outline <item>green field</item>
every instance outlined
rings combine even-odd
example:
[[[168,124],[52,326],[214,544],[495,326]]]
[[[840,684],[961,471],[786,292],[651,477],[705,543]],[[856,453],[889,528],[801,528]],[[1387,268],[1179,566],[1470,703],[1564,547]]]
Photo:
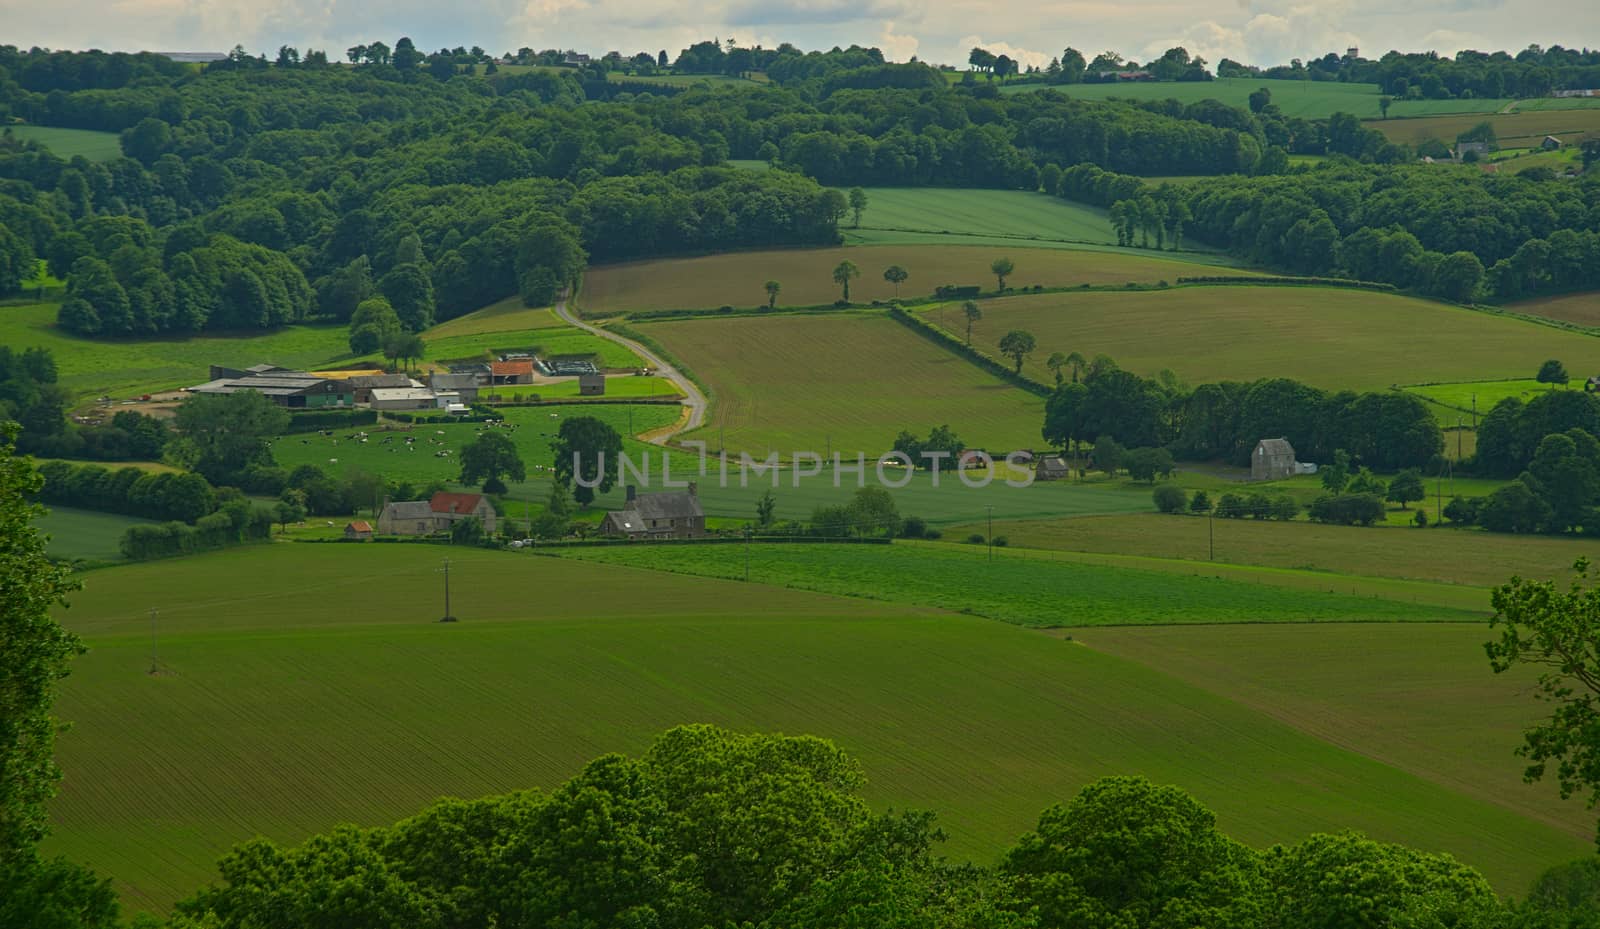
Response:
[[[607,377],[605,396],[609,398],[663,398],[681,396],[670,381],[660,377],[629,375],[619,375]],[[530,385],[498,386],[483,392],[482,397],[499,397],[507,400],[534,397],[542,399],[572,399],[580,397],[580,386],[576,377],[551,383]]]
[[[1268,647],[1261,626],[1195,627],[1183,650],[1148,646],[1137,661],[1111,652],[1139,648],[1138,629],[1077,630],[1087,647],[996,622],[826,595],[509,553],[426,546],[279,544],[94,572],[62,619],[91,645],[65,682],[55,711],[74,725],[57,743],[65,775],[48,849],[110,874],[129,905],[161,908],[215,876],[211,864],[231,844],[259,834],[290,843],[340,822],[386,824],[445,794],[465,797],[557,784],[604,751],[639,752],[660,729],[688,722],[826,736],[863,760],[874,805],[936,809],[954,858],[988,860],[1034,823],[1040,810],[1102,774],[1136,773],[1183,786],[1217,812],[1222,830],[1257,846],[1345,828],[1458,855],[1514,894],[1542,869],[1590,848],[1586,818],[1529,787],[1502,788],[1521,768],[1508,752],[1531,714],[1522,681],[1493,677],[1481,665],[1482,626],[1281,625],[1279,645]],[[1235,637],[1264,674],[1243,681],[1231,666],[1210,675],[1181,663],[1196,648],[1226,650]],[[1319,705],[1377,689],[1384,697],[1359,708],[1382,719],[1346,738]],[[435,624],[441,556],[452,559],[457,625]],[[149,676],[149,606],[160,606],[160,675]],[[1292,698],[1258,706],[1258,692],[1291,671]],[[1477,663],[1440,657],[1452,634]],[[1435,711],[1475,717],[1444,732]],[[1073,611],[1079,593],[1065,589],[1051,609]],[[1419,746],[1413,758],[1378,757],[1405,743]],[[1450,753],[1465,745],[1478,753],[1452,766]]]
[[[715,403],[707,426],[692,436],[718,447],[761,453],[776,449],[786,459],[792,451],[867,453],[871,462],[888,449],[902,428],[924,433],[940,424],[950,424],[970,445],[1000,449],[1030,448],[1038,442],[1044,406],[1041,398],[1006,384],[882,314],[844,311],[834,314],[654,322],[636,327],[662,344],[709,388]]]
[[[60,158],[67,160],[80,155],[91,161],[104,161],[122,156],[119,133],[79,129],[18,125],[5,127],[4,132],[20,139],[38,142]]]
[[[1536,299],[1513,304],[1507,308],[1516,312],[1550,319],[1585,327],[1600,328],[1600,292],[1583,292],[1554,297]]]
[[[1038,346],[1023,370],[1043,380],[1051,376],[1043,364],[1051,353],[1078,351],[1086,357],[1107,353],[1125,369],[1148,375],[1168,367],[1190,383],[1289,376],[1322,388],[1378,389],[1401,383],[1526,376],[1548,358],[1561,358],[1571,371],[1600,370],[1600,338],[1412,298],[1365,291],[1290,287],[1210,286],[1139,292],[1099,292],[1010,297],[983,303],[983,318],[973,328],[973,342],[993,352],[999,338],[1010,329],[1025,329],[1035,334]],[[963,329],[958,307],[924,310],[924,317],[956,332]]]
[[[1492,125],[1501,148],[1534,148],[1547,135],[1553,135],[1573,144],[1586,133],[1600,130],[1600,106],[1565,109],[1524,110],[1519,106],[1518,111],[1509,113],[1479,113],[1475,115],[1437,116],[1423,118],[1374,120],[1365,124],[1380,131],[1390,140],[1414,146],[1431,137],[1453,146],[1457,136],[1486,121]]]
[[[1475,412],[1480,418],[1504,398],[1515,398],[1525,402],[1545,392],[1561,389],[1581,389],[1581,383],[1564,388],[1556,385],[1542,384],[1531,378],[1496,381],[1480,381],[1406,386],[1402,389],[1449,410],[1439,416],[1441,421],[1455,422],[1458,413],[1469,417]]]
[[[271,363],[293,368],[316,369],[329,364],[346,364],[356,359],[348,353],[344,326],[293,326],[274,332],[237,336],[209,335],[170,340],[98,341],[71,336],[54,328],[57,304],[0,306],[0,343],[18,349],[40,346],[52,351],[64,386],[81,398],[106,394],[116,397],[198,384],[207,379],[208,364],[242,367],[260,363]]]
[[[1040,193],[998,190],[927,188],[865,188],[869,200],[859,226],[852,224],[846,232],[847,237],[857,231],[921,232],[951,235],[968,234],[1035,240],[1106,245],[1117,244],[1106,211]]]
[[[46,550],[52,557],[97,562],[121,561],[123,557],[120,550],[120,539],[130,526],[148,524],[152,521],[138,518],[55,506],[51,506],[47,515],[36,521],[35,525],[51,538]]]
[[[740,252],[685,259],[670,259],[597,266],[587,270],[578,302],[585,313],[600,315],[642,310],[760,306],[766,304],[765,281],[780,281],[779,306],[810,306],[832,304],[842,293],[831,277],[833,268],[846,259],[857,265],[862,275],[851,284],[851,295],[854,302],[892,299],[896,291],[881,275],[892,264],[905,268],[911,277],[898,290],[902,297],[927,296],[938,286],[952,283],[993,288],[996,282],[989,267],[997,257],[1011,257],[1016,267],[1009,285],[1060,287],[1094,284],[1148,283],[1218,273],[1217,268],[1159,256],[1175,254],[1112,248],[1102,251],[1036,248],[998,239],[992,246],[943,244],[925,235],[926,244]]]
[[[1011,546],[1204,562],[1213,550],[1219,563],[1322,572],[1330,584],[1350,578],[1377,577],[1469,588],[1479,604],[1487,604],[1489,588],[1505,582],[1512,574],[1538,578],[1565,576],[1578,556],[1593,556],[1597,547],[1592,542],[1556,537],[1515,537],[1458,529],[1366,528],[1323,525],[1302,521],[1285,523],[1177,517],[1148,512],[1142,514],[1071,519],[996,520],[994,532],[1007,537]],[[948,529],[949,540],[986,529],[980,521]],[[1426,510],[1433,516],[1432,480]]]
[[[762,544],[746,552],[741,545],[661,546],[623,546],[564,549],[563,557],[729,579],[742,578],[748,560],[751,581],[824,593],[850,595],[974,614],[1026,626],[1044,627],[1255,622],[1428,621],[1467,619],[1475,614],[1461,609],[1144,568],[1095,564],[1077,560],[1031,557],[1027,552],[999,548],[991,559],[983,546],[900,543],[888,546]]]
[[[1221,78],[1207,82],[1164,82],[1056,85],[1014,84],[1004,87],[1002,92],[1015,93],[1037,91],[1046,87],[1078,99],[1101,100],[1116,98],[1139,101],[1177,99],[1185,104],[1213,98],[1231,106],[1246,108],[1250,94],[1261,87],[1271,91],[1271,101],[1288,117],[1325,118],[1337,112],[1349,113],[1365,119],[1377,119],[1381,114],[1379,100],[1382,95],[1377,84],[1367,84],[1251,78]],[[1390,110],[1391,118],[1449,113],[1495,113],[1512,101],[1506,100],[1398,100]]]
[[[38,346],[52,350],[64,386],[79,397],[113,396],[117,398],[192,385],[205,381],[210,363],[240,367],[266,362],[292,368],[314,370],[382,359],[379,355],[355,356],[348,352],[346,327],[334,325],[292,326],[276,331],[241,335],[212,334],[162,340],[99,341],[72,336],[55,328],[57,304],[0,306],[0,343],[19,349]],[[639,366],[639,359],[626,349],[568,326],[548,324],[555,319],[547,310],[510,310],[502,303],[442,324],[423,333],[429,360],[481,357],[492,349],[538,348],[550,355],[598,356],[604,366],[625,369]]]

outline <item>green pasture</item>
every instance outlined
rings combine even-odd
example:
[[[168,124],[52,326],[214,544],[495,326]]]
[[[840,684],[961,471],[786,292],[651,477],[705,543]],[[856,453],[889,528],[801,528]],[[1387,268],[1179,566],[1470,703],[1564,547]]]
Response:
[[[1564,386],[1540,383],[1532,378],[1417,385],[1411,385],[1401,388],[1406,392],[1420,397],[1448,410],[1439,414],[1441,422],[1455,423],[1458,414],[1469,421],[1474,411],[1480,418],[1503,399],[1513,398],[1526,402],[1545,392],[1564,389],[1581,389],[1581,382]]]
[[[577,300],[584,312],[595,315],[666,309],[715,308],[726,305],[745,309],[766,305],[765,282],[775,280],[781,284],[777,307],[829,305],[841,297],[841,288],[831,280],[834,267],[847,259],[858,267],[861,275],[850,284],[853,302],[886,301],[896,296],[896,289],[882,277],[888,267],[898,265],[910,274],[897,293],[902,297],[925,297],[944,284],[970,285],[992,290],[997,284],[989,268],[995,259],[1008,256],[1016,266],[1008,285],[1057,287],[1173,281],[1178,277],[1218,274],[1217,267],[1194,263],[1193,259],[1210,260],[1212,256],[1124,249],[1040,248],[1039,243],[994,239],[983,245],[951,244],[940,237],[920,234],[918,242],[833,248],[737,252],[683,259],[664,259],[590,267]],[[1253,272],[1231,270],[1219,273],[1248,274]]]
[[[869,202],[857,227],[850,216],[848,234],[856,230],[978,235],[1059,242],[1114,245],[1117,239],[1105,211],[1044,194],[1023,191],[937,188],[865,188]]]
[[[947,423],[970,445],[999,449],[1029,448],[1038,443],[1044,400],[1003,382],[882,314],[850,311],[832,314],[654,322],[636,327],[658,341],[708,387],[715,402],[706,427],[691,435],[712,445],[761,454],[773,449],[786,459],[795,450],[868,454],[870,462],[890,448],[895,437],[903,428],[922,433]]]
[[[425,339],[440,340],[453,337],[493,333],[570,328],[556,316],[550,307],[526,307],[519,296],[513,296],[477,310],[433,326],[425,332]]]
[[[730,579],[743,578],[747,559],[752,582],[952,610],[1033,627],[1070,627],[1158,623],[1385,621],[1463,619],[1470,615],[1457,609],[1225,579],[1051,558],[1030,557],[1028,552],[1000,548],[992,559],[984,546],[899,543],[891,546],[774,544],[678,546],[623,546],[563,549],[563,557]]]
[[[1548,358],[1561,358],[1571,371],[1600,370],[1600,338],[1510,318],[1403,296],[1351,289],[1251,286],[1193,286],[1160,291],[1063,293],[1009,297],[982,303],[983,318],[973,327],[973,341],[992,353],[1007,330],[1022,329],[1035,334],[1038,349],[1025,361],[1024,372],[1045,380],[1052,376],[1043,364],[1052,352],[1110,355],[1124,368],[1147,376],[1168,368],[1190,383],[1289,376],[1325,389],[1379,389],[1402,383],[1527,376]],[[923,310],[924,318],[964,335],[964,321],[957,303]]]
[[[1574,144],[1584,133],[1600,130],[1600,107],[1593,106],[1568,109],[1533,109],[1519,105],[1515,111],[1402,119],[1372,120],[1365,125],[1383,132],[1391,141],[1416,145],[1432,137],[1452,146],[1458,136],[1486,121],[1490,123],[1502,148],[1534,148],[1546,135],[1552,135]]]
[[[79,129],[21,125],[15,125],[4,128],[3,133],[20,139],[38,142],[58,157],[67,160],[80,155],[91,161],[104,161],[120,157],[122,153],[119,133]]]
[[[1600,328],[1600,292],[1591,291],[1530,300],[1512,304],[1507,308],[1513,311],[1589,328]]]
[[[148,524],[152,521],[138,518],[56,506],[51,506],[47,514],[35,521],[35,525],[49,537],[48,552],[52,557],[97,562],[121,561],[123,557],[120,550],[120,540],[127,529],[135,525]]]
[[[1532,674],[1509,680],[1489,674],[1482,644],[1491,637],[1483,624],[1333,624],[1314,628],[1258,625],[1215,628],[1178,627],[1087,630],[1078,637],[1091,649],[1129,659],[1278,719],[1295,721],[1297,728],[1431,783],[1446,784],[1477,801],[1492,804],[1578,838],[1592,839],[1593,818],[1576,798],[1562,802],[1552,782],[1529,785],[1522,782],[1523,761],[1512,753],[1522,743],[1521,732],[1544,713],[1530,695]]]
[[[57,304],[36,304],[0,307],[0,343],[18,349],[41,346],[53,352],[63,386],[82,399],[108,395],[118,398],[201,383],[207,379],[210,363],[241,367],[267,362],[293,368],[316,369],[335,364],[347,364],[359,360],[348,353],[346,328],[339,326],[293,326],[271,332],[242,335],[204,335],[163,340],[99,341],[72,336],[54,327]]]
[[[1249,95],[1262,87],[1271,91],[1271,101],[1288,117],[1325,118],[1337,112],[1349,113],[1364,118],[1376,118],[1382,114],[1378,101],[1382,95],[1377,84],[1367,84],[1251,78],[1220,78],[1209,82],[1162,82],[1058,85],[1014,84],[1004,87],[1003,92],[1016,93],[1051,89],[1077,99],[1094,100],[1120,99],[1134,101],[1175,99],[1187,104],[1209,99],[1240,108],[1247,108]],[[1414,115],[1436,112],[1460,112],[1456,105],[1468,105],[1466,111],[1494,112],[1507,101],[1397,101],[1391,110],[1391,116]]]
[[[1564,576],[1579,556],[1594,556],[1597,548],[1592,542],[1558,537],[1510,536],[1457,528],[1366,528],[1323,525],[1301,520],[1289,522],[1219,519],[1158,514],[1152,509],[1144,513],[1071,519],[1053,518],[996,519],[993,533],[1006,536],[1010,546],[1067,552],[1104,554],[1207,563],[1213,551],[1217,563],[1321,573],[1331,585],[1349,578],[1388,578],[1467,590],[1486,609],[1490,589],[1514,575],[1547,579]],[[972,532],[985,532],[986,524],[979,520],[946,529],[946,539],[959,539]],[[1433,516],[1432,479],[1425,510]]]
[[[1237,672],[1152,671],[1161,654],[1126,659],[1110,652],[1142,629],[1077,629],[1089,647],[1000,623],[857,599],[560,559],[424,545],[283,543],[94,572],[61,618],[90,645],[64,682],[56,713],[73,726],[57,743],[64,777],[47,848],[108,874],[129,906],[161,909],[215,877],[214,859],[233,844],[259,834],[289,843],[342,822],[389,823],[446,794],[465,797],[557,784],[605,751],[640,752],[661,729],[688,722],[826,736],[862,759],[875,806],[937,810],[953,859],[989,860],[1035,822],[1039,811],[1106,773],[1135,773],[1183,786],[1218,813],[1221,828],[1256,847],[1346,828],[1459,856],[1514,894],[1542,869],[1590,848],[1583,815],[1553,824],[1542,806],[1492,794],[1506,777],[1481,758],[1450,767],[1453,734],[1436,732],[1429,713],[1441,702],[1454,714],[1504,706],[1472,733],[1496,744],[1516,739],[1521,683],[1480,673],[1385,696],[1382,743],[1433,738],[1428,757],[1381,759],[1360,739],[1324,734],[1315,702],[1403,681],[1395,667],[1424,666],[1436,681],[1439,639],[1389,636],[1392,626],[1286,625],[1276,652],[1257,645],[1260,626],[1192,627],[1197,642],[1223,650],[1239,635],[1251,661],[1277,661],[1304,684],[1291,701],[1263,707],[1233,698],[1230,687],[1255,699]],[[437,624],[443,556],[451,558],[454,625]],[[148,607],[160,607],[160,674],[151,676]],[[1068,588],[1051,608],[1071,612],[1080,594]]]

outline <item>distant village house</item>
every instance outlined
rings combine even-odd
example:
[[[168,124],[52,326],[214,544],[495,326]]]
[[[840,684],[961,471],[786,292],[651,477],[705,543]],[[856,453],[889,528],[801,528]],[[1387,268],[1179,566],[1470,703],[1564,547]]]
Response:
[[[626,501],[620,510],[609,513],[602,527],[604,535],[634,539],[683,539],[704,537],[706,533],[704,511],[698,496],[696,483],[690,482],[686,491],[639,494],[634,484],[626,487]]]
[[[497,516],[488,499],[480,494],[438,492],[430,500],[397,502],[386,501],[378,517],[378,531],[387,535],[430,535],[449,531],[455,521],[472,517],[478,518],[486,534],[493,534],[497,527]]]

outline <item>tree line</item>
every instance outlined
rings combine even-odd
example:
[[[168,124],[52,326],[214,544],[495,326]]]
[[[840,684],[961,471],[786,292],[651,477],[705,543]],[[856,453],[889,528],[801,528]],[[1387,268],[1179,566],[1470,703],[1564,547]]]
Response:
[[[1425,466],[1444,450],[1442,432],[1424,402],[1401,392],[1358,393],[1351,391],[1328,392],[1285,378],[1203,384],[1191,389],[1167,372],[1154,380],[1121,369],[1107,356],[1099,356],[1086,364],[1082,378],[1061,384],[1047,398],[1042,437],[1059,448],[1074,449],[1107,436],[1125,448],[1164,447],[1183,460],[1222,460],[1244,466],[1259,439],[1285,437],[1304,460],[1331,460],[1337,450],[1345,450],[1354,462],[1383,472]]]

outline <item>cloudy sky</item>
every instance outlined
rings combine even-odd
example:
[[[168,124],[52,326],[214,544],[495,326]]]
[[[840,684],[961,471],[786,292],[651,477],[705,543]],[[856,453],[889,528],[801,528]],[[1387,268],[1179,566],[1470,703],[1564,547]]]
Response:
[[[1032,3],[956,0],[486,0],[458,3],[422,0],[129,0],[0,0],[0,42],[71,49],[214,51],[242,44],[252,51],[273,50],[283,44],[340,51],[354,43],[410,35],[421,48],[480,45],[493,54],[526,46],[605,52],[676,51],[701,38],[712,36],[771,47],[785,40],[807,49],[857,43],[878,45],[891,58],[962,64],[974,44],[1041,66],[1069,44],[1090,56],[1108,49],[1145,60],[1178,43],[1213,63],[1223,57],[1261,65],[1357,46],[1370,58],[1389,50],[1521,49],[1532,43],[1585,47],[1600,43],[1600,5],[1591,0],[1437,0],[1423,5],[1373,0],[1043,0]]]

